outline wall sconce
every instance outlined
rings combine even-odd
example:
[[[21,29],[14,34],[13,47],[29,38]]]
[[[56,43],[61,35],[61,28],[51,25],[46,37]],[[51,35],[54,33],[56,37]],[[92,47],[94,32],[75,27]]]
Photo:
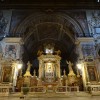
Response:
[[[17,68],[18,66],[18,69],[20,69],[22,68],[22,64],[18,64]]]
[[[22,67],[22,61],[20,60],[18,60],[17,65],[18,70],[20,70]]]
[[[82,67],[80,63],[78,65],[77,63],[77,67],[80,71],[82,68]]]
[[[77,74],[79,77],[82,73],[82,65],[83,64],[79,63],[75,66],[77,66]]]

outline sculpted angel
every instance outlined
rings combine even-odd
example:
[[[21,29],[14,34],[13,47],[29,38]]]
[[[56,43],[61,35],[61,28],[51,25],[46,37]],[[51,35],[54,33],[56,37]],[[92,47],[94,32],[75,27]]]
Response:
[[[70,71],[74,70],[72,69],[73,63],[72,64],[69,60],[69,62],[66,60],[67,65],[68,63],[69,71]]]

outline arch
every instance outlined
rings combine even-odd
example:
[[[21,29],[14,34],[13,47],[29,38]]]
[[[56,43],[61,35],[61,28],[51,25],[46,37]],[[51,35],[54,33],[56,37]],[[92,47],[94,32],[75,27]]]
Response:
[[[20,23],[14,32],[15,34],[18,33],[22,35],[23,36],[24,36],[23,32],[24,33],[26,28],[30,26],[34,28],[33,29],[32,31],[33,31],[35,27],[39,24],[44,23],[48,23],[46,22],[51,23],[55,23],[59,24],[63,26],[63,29],[70,38],[73,36],[69,36],[71,35],[67,33],[70,33],[66,31],[68,31],[68,27],[69,29],[70,27],[75,34],[76,36],[76,34],[79,35],[80,33],[84,33],[84,32],[79,23],[73,18],[66,13],[56,12],[52,14],[48,14],[40,12],[36,12],[38,13],[32,13],[34,14],[30,15],[23,20],[22,23]],[[28,35],[29,37],[29,34]]]
[[[48,42],[48,43],[51,42],[55,43],[56,47],[56,49],[60,49],[63,53],[62,56],[66,58],[70,59],[70,55],[75,55],[74,57],[76,57],[75,52],[74,53],[75,45],[75,40],[76,34],[84,33],[83,30],[79,24],[74,18],[70,17],[67,13],[63,13],[59,12],[53,13],[47,14],[49,13],[36,12],[31,15],[26,17],[22,22],[22,23],[19,24],[14,33],[20,33],[24,40],[25,45],[27,50],[30,54],[28,55],[32,56],[33,54],[35,58],[37,56],[37,52],[40,48],[39,46],[43,45],[43,43]],[[50,31],[49,29],[50,26]],[[48,31],[45,31],[46,30]]]

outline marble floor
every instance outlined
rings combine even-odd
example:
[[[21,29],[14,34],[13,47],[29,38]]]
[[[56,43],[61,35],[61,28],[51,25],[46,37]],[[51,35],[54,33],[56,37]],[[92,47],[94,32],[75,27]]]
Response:
[[[50,98],[37,98],[39,97],[35,98],[32,98],[28,97],[24,98],[14,97],[0,97],[0,100],[100,100],[100,96],[92,96],[90,97],[76,97],[62,98],[58,98],[54,97]]]
[[[83,92],[69,92],[71,93],[67,92],[69,93],[36,93],[38,94],[34,93],[30,93],[26,95],[24,95],[21,93],[15,93],[8,95],[10,96],[4,95],[6,96],[0,95],[0,100],[100,100],[100,94],[99,92],[98,96],[94,96],[89,93]]]

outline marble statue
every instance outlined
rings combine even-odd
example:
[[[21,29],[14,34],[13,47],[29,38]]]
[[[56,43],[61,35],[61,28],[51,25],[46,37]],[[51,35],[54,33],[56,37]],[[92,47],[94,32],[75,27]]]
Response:
[[[68,63],[69,72],[68,76],[75,76],[75,74],[72,68],[73,64],[74,63],[72,63],[69,61],[70,62],[66,61],[67,65]]]
[[[24,77],[27,76],[31,77],[29,76],[31,76],[30,71],[30,67],[33,65],[28,61],[27,65],[28,65],[26,72],[24,75]]]
[[[69,61],[70,62],[66,61],[67,65],[68,63],[69,71],[70,71],[74,70],[72,69],[73,63],[72,63]]]

